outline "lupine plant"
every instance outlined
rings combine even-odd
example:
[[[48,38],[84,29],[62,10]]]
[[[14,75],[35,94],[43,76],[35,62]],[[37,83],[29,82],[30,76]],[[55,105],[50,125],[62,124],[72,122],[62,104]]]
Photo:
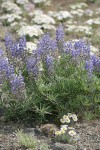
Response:
[[[49,120],[56,120],[56,118],[62,116],[66,111],[71,111],[77,113],[84,113],[84,111],[88,111],[92,112],[95,116],[99,116],[100,92],[100,58],[94,55],[96,54],[91,54],[90,45],[81,39],[80,40],[70,41],[66,42],[64,35],[64,30],[61,24],[57,29],[55,38],[51,38],[50,34],[47,33],[40,39],[36,50],[34,50],[32,54],[28,54],[26,50],[26,40],[24,36],[20,38],[20,39],[16,41],[12,39],[11,35],[7,34],[5,37],[5,51],[0,47],[0,86],[1,92],[0,90],[1,99],[6,109],[5,110],[6,117],[10,119],[18,119],[25,120],[30,119],[30,120],[34,119],[37,121],[43,121],[44,119]]]

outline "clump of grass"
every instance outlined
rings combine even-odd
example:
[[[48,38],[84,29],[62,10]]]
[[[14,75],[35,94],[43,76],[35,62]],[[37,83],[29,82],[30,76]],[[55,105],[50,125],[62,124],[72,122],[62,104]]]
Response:
[[[39,150],[37,149],[44,150],[49,150],[49,147],[47,143],[41,142],[33,136],[23,132],[19,130],[16,132],[16,135],[22,147],[23,146],[26,148],[31,148],[31,150]]]
[[[33,137],[32,136],[22,132],[22,130],[21,132],[20,130],[16,132],[16,135],[21,145],[26,147],[27,148],[32,148],[30,149],[35,150],[37,146],[38,141]]]

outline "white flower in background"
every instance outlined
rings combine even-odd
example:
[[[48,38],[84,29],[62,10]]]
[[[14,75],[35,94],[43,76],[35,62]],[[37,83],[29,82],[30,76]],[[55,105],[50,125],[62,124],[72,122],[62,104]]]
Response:
[[[72,114],[72,119],[76,122],[78,119],[76,114]]]
[[[71,19],[67,21],[66,20],[66,24],[77,24],[77,21],[75,21]]]
[[[49,0],[44,3],[46,6],[50,6],[51,4],[51,0]]]
[[[36,4],[41,4],[50,5],[51,3],[51,1],[49,0],[34,0],[32,1]]]
[[[42,27],[43,29],[48,30],[56,30],[55,26],[47,24],[43,24]]]
[[[95,14],[98,15],[100,14],[100,8],[96,8]]]
[[[27,3],[23,4],[23,6],[24,10],[28,12],[28,14],[33,12],[34,8],[35,10],[35,5],[29,2],[30,3]]]
[[[48,15],[52,17],[56,17],[57,13],[56,11],[48,11]]]
[[[81,32],[87,35],[92,35],[92,27],[88,26],[81,26],[71,25],[67,25],[67,27],[66,31],[73,32]]]
[[[27,0],[16,0],[16,3],[22,5],[30,2]]]
[[[34,10],[34,12],[30,12],[28,15],[32,17],[36,15],[38,15],[43,14],[43,10],[39,9],[35,9],[37,10]]]
[[[76,31],[77,32],[82,32],[88,35],[91,35],[92,33],[92,27],[88,26],[77,26]]]
[[[73,32],[76,28],[78,26],[74,25],[66,25],[67,28],[66,31]]]
[[[47,15],[43,14],[37,14],[39,15],[35,15],[35,17],[31,20],[38,24],[55,24],[55,20],[51,17]]]
[[[36,4],[43,3],[44,3],[48,0],[33,0],[34,3]]]
[[[63,20],[64,19],[73,18],[73,16],[67,11],[59,11],[56,15],[57,20]]]
[[[12,28],[13,27],[18,26],[18,22],[14,22],[10,24]]]
[[[22,18],[22,17],[18,15],[13,13],[14,14],[7,14],[2,16],[1,19],[2,20],[8,20],[6,21],[10,23],[16,20],[21,20]]]
[[[73,130],[71,130],[68,132],[70,136],[75,136],[76,134],[77,133]]]
[[[38,45],[32,42],[26,42],[26,48],[27,52],[32,53],[34,49],[35,51],[37,47],[37,46]]]
[[[66,11],[57,11],[59,12],[53,11],[48,11],[48,15],[52,17],[56,18],[56,19],[61,21],[61,20],[73,18],[73,17],[70,12]]]
[[[21,36],[24,35],[28,35],[30,37],[36,36],[37,37],[41,35],[42,33],[43,35],[43,31],[41,30],[41,26],[34,25],[32,26],[22,26],[17,32],[19,33],[17,34]]]
[[[70,12],[72,15],[83,16],[84,12],[82,9],[78,9],[76,10],[71,10]]]
[[[23,20],[17,24],[21,27],[24,26],[28,26],[26,22]]]
[[[95,24],[96,25],[100,25],[100,18],[93,18],[95,19],[90,19],[84,23],[87,23],[85,24],[91,25]]]
[[[93,16],[94,12],[90,9],[86,9],[84,12],[84,14],[87,16],[91,16],[89,17]]]
[[[89,20],[85,22],[85,24],[92,25],[93,23],[93,19],[89,19]]]
[[[70,8],[73,9],[79,9],[88,7],[89,6],[85,3],[76,3],[78,4],[71,5]]]
[[[3,2],[1,6],[2,9],[7,11],[10,12],[20,14],[22,14],[21,8],[17,6],[18,5],[12,2],[6,1],[7,2]]]

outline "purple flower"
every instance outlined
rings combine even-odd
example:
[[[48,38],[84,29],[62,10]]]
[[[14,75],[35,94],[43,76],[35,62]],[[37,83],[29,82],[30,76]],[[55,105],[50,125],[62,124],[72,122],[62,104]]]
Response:
[[[89,76],[92,76],[92,73],[94,69],[93,61],[91,60],[86,60],[85,67],[86,71],[87,71]]]
[[[10,47],[12,46],[13,42],[10,34],[6,34],[5,37],[5,46],[7,51],[10,51]]]
[[[0,47],[0,57],[3,57],[4,55],[4,53],[2,49]]]
[[[5,44],[8,55],[11,55],[13,57],[21,57],[24,53],[26,45],[26,40],[24,36],[19,39],[20,40],[16,42],[12,40],[11,36],[8,34],[5,36]]]
[[[47,55],[45,63],[46,63],[46,68],[48,72],[49,75],[51,75],[54,70],[54,57],[53,57],[49,55]]]
[[[10,78],[11,90],[12,94],[14,94],[17,98],[22,97],[23,93],[23,92],[25,89],[24,77],[20,74],[19,75],[13,74],[12,75]]]
[[[63,26],[61,25],[59,25],[56,31],[56,38],[57,46],[59,50],[59,52],[63,52],[65,47],[64,37],[64,33]]]
[[[42,58],[46,57],[44,56],[46,55],[53,51],[54,51],[55,47],[56,46],[55,41],[54,41],[51,39],[49,34],[47,34],[49,33],[45,34],[39,42],[37,50],[38,55]]]
[[[2,77],[2,79],[9,79],[10,77],[14,72],[14,70],[13,65],[10,65],[8,60],[9,59],[5,57],[5,58],[0,59],[0,74]]]
[[[94,70],[100,72],[100,58],[94,55],[91,55],[90,57],[93,62],[94,68]]]
[[[36,57],[30,57],[29,59],[28,57],[27,64],[27,68],[28,72],[33,74],[34,77],[37,77],[38,73],[38,67],[37,62],[38,64],[37,59]]]

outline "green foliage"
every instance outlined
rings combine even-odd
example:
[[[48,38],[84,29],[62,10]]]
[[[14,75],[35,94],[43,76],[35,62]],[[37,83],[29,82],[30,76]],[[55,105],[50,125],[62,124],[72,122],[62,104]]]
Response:
[[[19,131],[16,132],[16,135],[21,145],[21,146],[25,146],[25,148],[33,150],[38,150],[36,149],[45,150],[49,150],[49,148],[47,147],[49,147],[47,143],[41,142],[33,136],[23,132],[19,130]]]
[[[31,148],[32,150],[36,150],[37,144],[37,142],[35,138],[30,135],[24,133],[20,131],[19,130],[16,134],[17,137],[21,145],[26,147],[27,148]]]
[[[84,111],[90,111],[96,115],[97,116],[100,114],[95,109],[99,110],[100,98],[100,81],[97,75],[92,78],[88,78],[86,72],[82,66],[80,66],[80,67],[73,62],[70,57],[71,56],[65,56],[61,55],[63,56],[59,59],[60,60],[55,62],[55,66],[54,77],[50,78],[45,76],[45,80],[44,78],[40,78],[36,81],[33,79],[29,80],[28,73],[24,71],[23,73],[25,78],[27,93],[26,99],[21,101],[14,99],[12,99],[11,95],[8,99],[8,103],[9,102],[6,106],[6,111],[5,113],[6,119],[18,120],[22,120],[24,121],[26,120],[32,122],[30,121],[36,120],[36,122],[40,122],[40,123],[44,121],[46,122],[51,120],[51,118],[53,122],[58,117],[60,118],[62,115],[66,113],[66,111],[78,113],[84,113]],[[47,81],[49,82],[44,82]]]

